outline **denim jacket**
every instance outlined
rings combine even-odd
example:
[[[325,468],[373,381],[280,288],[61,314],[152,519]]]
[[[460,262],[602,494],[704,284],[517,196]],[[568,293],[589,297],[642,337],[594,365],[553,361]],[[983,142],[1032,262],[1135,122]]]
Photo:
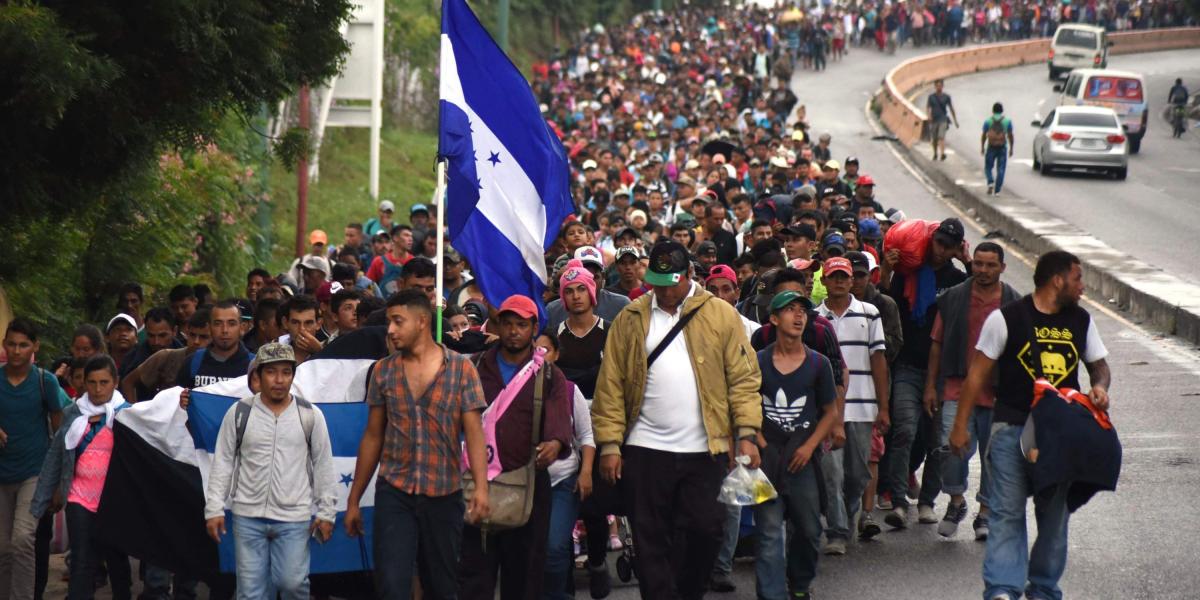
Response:
[[[62,490],[63,501],[73,482],[77,455],[76,450],[66,450],[65,445],[65,436],[70,424],[82,414],[76,405],[72,404],[63,409],[62,424],[55,433],[41,471],[30,507],[30,511],[34,517],[39,519],[47,512],[52,499],[56,491]],[[125,402],[114,411],[114,417],[121,410],[130,405]]]

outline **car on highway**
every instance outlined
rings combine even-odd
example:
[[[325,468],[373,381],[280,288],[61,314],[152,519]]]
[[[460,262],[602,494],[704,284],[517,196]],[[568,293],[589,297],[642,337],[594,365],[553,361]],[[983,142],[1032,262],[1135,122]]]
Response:
[[[1058,27],[1051,42],[1048,58],[1049,79],[1058,80],[1063,74],[1079,68],[1106,68],[1107,62],[1108,48],[1113,45],[1104,28],[1079,24],[1063,24]]]
[[[1145,92],[1146,86],[1142,75],[1132,72],[1102,69],[1077,69],[1069,74],[1065,83],[1054,86],[1054,91],[1059,92],[1058,106],[1086,105],[1110,108],[1117,114],[1129,139],[1129,149],[1131,153],[1137,154],[1148,124],[1149,102]]]
[[[1031,123],[1039,129],[1033,139],[1033,168],[1046,176],[1056,169],[1074,169],[1097,170],[1113,173],[1119,181],[1126,179],[1128,168],[1128,138],[1116,113],[1111,108],[1090,106],[1057,106],[1044,120]]]

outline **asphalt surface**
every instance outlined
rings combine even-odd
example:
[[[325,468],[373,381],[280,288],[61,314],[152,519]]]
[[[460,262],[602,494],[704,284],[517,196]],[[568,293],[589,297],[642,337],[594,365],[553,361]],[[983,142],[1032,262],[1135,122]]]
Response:
[[[1043,64],[971,75],[948,80],[946,91],[952,95],[961,128],[949,129],[948,147],[976,166],[977,181],[970,181],[982,188],[985,184],[979,140],[984,120],[990,115],[993,102],[1001,101],[1013,123],[1016,142],[1014,158],[1009,161],[1003,193],[1012,193],[1031,200],[1050,213],[1074,223],[1109,245],[1192,283],[1200,283],[1200,216],[1195,212],[1200,186],[1200,130],[1192,129],[1183,140],[1172,139],[1170,125],[1162,118],[1168,91],[1178,76],[1192,89],[1200,91],[1200,49],[1109,57],[1109,68],[1140,73],[1145,77],[1151,113],[1139,154],[1131,155],[1127,181],[1120,182],[1103,175],[1058,172],[1045,177],[1032,170],[1032,140],[1036,130],[1030,122],[1045,117],[1056,104],[1058,96]],[[924,107],[926,94],[920,95],[918,104]]]
[[[1172,339],[1148,332],[1107,307],[1085,302],[1110,352],[1108,359],[1113,375],[1111,413],[1126,450],[1118,492],[1099,495],[1072,517],[1068,568],[1062,582],[1066,598],[1192,599],[1200,588],[1200,572],[1195,567],[1200,546],[1191,505],[1200,484],[1200,353]],[[821,73],[801,71],[791,81],[817,133],[831,132],[835,158],[855,155],[877,182],[877,197],[885,207],[898,206],[910,217],[941,219],[951,215],[963,218],[971,245],[979,244],[986,227],[955,211],[903,164],[888,142],[871,140],[877,133],[868,122],[863,108],[889,68],[920,52],[907,48],[890,57],[871,50],[852,50],[849,58]],[[984,545],[974,541],[965,521],[954,539],[941,539],[934,525],[914,525],[902,532],[887,532],[869,544],[853,543],[845,557],[822,557],[813,595],[822,600],[974,598],[982,597],[981,568]],[[1164,134],[1162,124],[1154,122],[1126,186],[1145,186],[1143,164],[1156,157],[1167,167],[1196,167],[1167,149],[1155,134]],[[1009,247],[1008,270],[1003,278],[1024,293],[1032,290],[1032,266],[1019,248]],[[735,564],[736,593],[709,594],[709,598],[755,599],[753,563]],[[1113,228],[1142,226],[1132,210],[1106,211],[1088,215]],[[1114,69],[1136,60],[1169,66],[1185,59],[1162,53],[1140,57],[1114,57]],[[949,84],[957,106],[965,106],[979,82],[961,83],[962,79]],[[1037,76],[1031,90],[1051,89],[1041,70],[1031,68],[1000,72],[1005,77],[1024,71]],[[1193,212],[1184,210],[1155,225],[1189,226]],[[639,598],[633,583],[622,587],[616,580],[613,599]],[[1160,249],[1196,248],[1195,237],[1187,236]],[[978,459],[972,463],[971,494],[978,486]],[[586,576],[579,574],[579,598],[586,598]],[[964,123],[974,123],[976,114],[959,109]],[[1032,118],[1010,110],[1017,125]],[[1161,244],[1164,229],[1146,233]],[[947,502],[943,494],[936,506],[939,518]],[[1014,183],[1020,186],[1020,167],[1013,165]],[[1031,541],[1034,534],[1032,504],[1029,512]],[[1151,76],[1152,99],[1160,95]],[[1104,200],[1112,204],[1123,199],[1114,195]],[[1079,182],[1064,179],[1066,188]],[[1116,183],[1082,181],[1086,185]]]

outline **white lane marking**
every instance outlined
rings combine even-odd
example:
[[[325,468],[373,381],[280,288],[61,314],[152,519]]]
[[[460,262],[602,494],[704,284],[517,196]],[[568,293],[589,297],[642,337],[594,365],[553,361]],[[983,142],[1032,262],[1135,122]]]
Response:
[[[1192,376],[1200,378],[1200,359],[1191,348],[1173,337],[1156,336],[1119,313],[1085,295],[1082,300],[1099,312],[1104,314],[1126,329],[1115,334],[1121,337],[1134,342],[1157,357],[1178,367]],[[986,235],[987,230],[957,206],[952,203],[937,188],[932,181],[907,160],[892,144],[886,144],[887,149],[912,177],[931,194],[937,198],[965,223],[981,234]],[[1014,256],[1032,270],[1036,267],[1035,262],[1018,249],[1003,240],[992,240],[1001,244],[1010,255]],[[872,117],[869,99],[862,109],[869,127],[878,135],[884,132]]]
[[[1132,448],[1124,447],[1122,451],[1126,453],[1135,452],[1150,452],[1171,451],[1188,450],[1193,448],[1178,446],[1167,446],[1163,447]]]
[[[1014,162],[1023,165],[1032,167],[1033,162],[1032,158],[1015,158],[1010,160],[1010,162]]]

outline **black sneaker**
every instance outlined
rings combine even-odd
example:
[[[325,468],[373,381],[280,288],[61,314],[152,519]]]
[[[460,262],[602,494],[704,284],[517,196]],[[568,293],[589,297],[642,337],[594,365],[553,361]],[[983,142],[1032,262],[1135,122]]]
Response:
[[[880,534],[882,530],[869,513],[865,513],[860,521],[859,530],[859,540],[869,540]]]
[[[907,526],[907,512],[905,507],[898,506],[886,514],[884,520],[887,525],[896,529],[905,529]]]
[[[972,526],[975,534],[975,539],[978,541],[986,541],[990,533],[989,524],[989,519],[987,515],[977,515],[973,522]]]
[[[793,600],[812,600],[814,597],[810,591],[805,591],[801,592],[795,591],[790,593],[790,598]]]
[[[719,593],[730,593],[736,591],[737,588],[735,583],[731,579],[728,574],[713,574],[710,580],[709,586],[711,591]]]
[[[953,537],[957,529],[959,524],[965,517],[967,513],[966,501],[959,504],[950,503],[947,508],[945,515],[939,524],[938,529],[938,533],[943,537]]]
[[[603,562],[598,565],[593,565],[589,562],[587,567],[589,575],[589,589],[591,597],[598,600],[608,597],[611,592],[611,585],[607,563]]]

